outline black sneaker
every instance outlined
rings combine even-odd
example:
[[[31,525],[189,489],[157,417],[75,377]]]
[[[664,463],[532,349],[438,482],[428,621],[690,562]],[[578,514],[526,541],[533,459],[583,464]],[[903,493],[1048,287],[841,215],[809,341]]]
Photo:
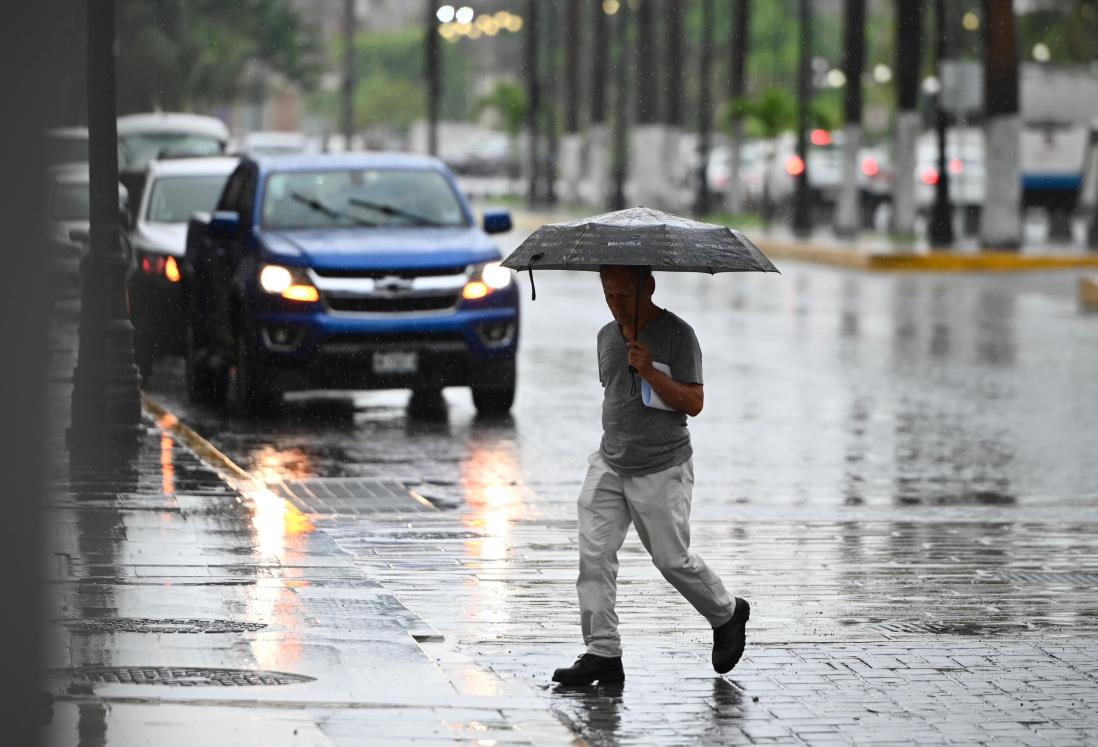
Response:
[[[712,666],[720,675],[731,671],[739,661],[744,651],[746,640],[746,624],[750,616],[750,605],[746,600],[736,597],[733,617],[729,621],[713,630]]]
[[[553,675],[553,681],[566,685],[589,685],[597,680],[601,684],[618,684],[624,682],[624,674],[621,657],[606,657],[585,653],[571,667],[556,669]]]

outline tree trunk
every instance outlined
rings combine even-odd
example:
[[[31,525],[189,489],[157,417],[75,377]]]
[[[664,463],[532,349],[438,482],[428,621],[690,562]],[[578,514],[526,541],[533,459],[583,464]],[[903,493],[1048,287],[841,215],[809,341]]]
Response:
[[[859,176],[858,153],[861,147],[862,131],[861,121],[863,104],[862,86],[865,52],[865,0],[845,0],[845,34],[844,71],[846,78],[845,113],[842,179],[839,200],[836,228],[837,235],[848,237],[855,235],[860,224]]]
[[[749,51],[751,0],[734,0],[731,36],[731,54],[729,84],[729,97],[734,107],[746,97],[746,65]],[[733,214],[742,212],[743,208],[742,190],[740,182],[741,160],[741,151],[743,143],[743,120],[738,114],[734,114],[730,146],[730,168],[727,198],[729,208]]]
[[[809,167],[807,153],[808,115],[812,97],[812,88],[810,62],[812,53],[811,36],[811,9],[809,0],[799,0],[799,39],[800,55],[798,71],[798,120],[796,138],[796,151],[802,162],[802,171],[796,178],[793,199],[792,229],[799,235],[806,235],[811,231],[812,223],[810,196],[808,186]]]
[[[427,102],[428,116],[428,152],[432,155],[438,155],[438,133],[439,107],[441,92],[439,59],[440,55],[440,39],[435,11],[436,3],[430,0],[425,4],[425,67],[428,98]]]
[[[528,177],[527,200],[530,205],[535,205],[539,199],[540,167],[540,151],[539,124],[541,116],[541,97],[538,64],[539,25],[538,20],[538,0],[527,0],[527,13],[524,55],[528,102],[527,113],[528,161]]]
[[[666,105],[664,109],[664,121],[674,127],[681,127],[685,121],[683,104],[685,88],[683,42],[685,0],[664,0],[666,21],[665,25],[666,31],[666,75],[665,79],[666,91]]]
[[[644,0],[638,4],[636,11],[636,44],[635,48],[637,76],[635,102],[635,123],[642,125],[659,122],[659,101],[658,44],[655,25],[656,7],[656,0]]]
[[[919,128],[917,106],[920,83],[924,7],[922,0],[896,0],[896,71],[898,106],[896,134],[893,146],[892,232],[905,237],[913,236],[916,209],[915,198],[916,141]]]
[[[1012,0],[983,0],[984,21],[985,119],[986,188],[985,203],[981,218],[981,242],[986,248],[1015,249],[1020,246],[1022,237],[1020,166],[1019,68],[1015,19]]]
[[[564,130],[569,134],[573,134],[579,131],[580,105],[580,67],[582,47],[581,24],[581,0],[567,0],[566,11],[565,32],[567,52],[566,57],[566,81],[565,88],[567,95]]]
[[[354,95],[355,91],[354,48],[355,24],[355,0],[345,0],[343,20],[344,70],[342,96],[342,128],[344,139],[344,150],[349,152],[352,148],[351,143],[354,131]]]
[[[702,28],[699,73],[698,127],[696,198],[693,211],[700,216],[708,213],[711,208],[711,202],[707,174],[707,169],[710,152],[710,143],[712,119],[712,72],[713,45],[712,34],[713,0],[702,0]]]
[[[591,52],[590,103],[590,122],[595,125],[604,124],[606,117],[607,71],[607,57],[610,45],[608,17],[602,8],[602,0],[590,0],[590,9],[593,32],[589,37]]]
[[[628,134],[627,123],[629,102],[628,89],[628,32],[627,21],[629,13],[627,3],[622,3],[615,18],[615,53],[614,66],[615,88],[614,127],[612,142],[612,168],[611,191],[608,201],[611,210],[624,209],[626,205],[625,184],[628,165]]]
[[[559,146],[558,108],[559,104],[559,74],[561,49],[560,36],[561,5],[559,0],[542,0],[545,4],[546,17],[544,30],[546,54],[543,62],[542,79],[545,83],[545,103],[541,125],[546,144],[546,151],[543,172],[542,193],[545,203],[551,205],[557,202],[556,187]]]

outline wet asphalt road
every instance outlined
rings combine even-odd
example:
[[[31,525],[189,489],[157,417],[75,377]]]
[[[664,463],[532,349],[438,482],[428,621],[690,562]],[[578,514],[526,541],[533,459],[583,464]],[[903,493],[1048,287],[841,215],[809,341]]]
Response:
[[[294,395],[280,417],[248,421],[186,403],[179,364],[161,363],[147,390],[240,465],[270,481],[343,477],[394,478],[449,509],[430,516],[312,517],[363,573],[444,634],[448,643],[496,676],[530,685],[579,734],[596,744],[930,741],[1084,743],[1098,738],[1098,724],[1086,704],[1098,697],[1098,610],[1093,597],[1098,580],[1098,379],[1098,320],[1076,310],[1073,272],[1014,275],[872,274],[785,262],[782,275],[658,276],[656,300],[695,326],[705,354],[706,410],[691,422],[695,451],[694,546],[737,592],[754,601],[752,648],[731,679],[714,678],[707,665],[708,630],[658,576],[632,535],[622,553],[620,605],[626,649],[626,691],[557,692],[548,688],[548,673],[581,652],[574,598],[574,502],[589,453],[598,445],[600,390],[595,371],[594,333],[608,318],[595,275],[541,272],[537,302],[524,301],[519,393],[510,419],[479,421],[466,390],[447,390],[439,407],[411,407],[406,392]]]

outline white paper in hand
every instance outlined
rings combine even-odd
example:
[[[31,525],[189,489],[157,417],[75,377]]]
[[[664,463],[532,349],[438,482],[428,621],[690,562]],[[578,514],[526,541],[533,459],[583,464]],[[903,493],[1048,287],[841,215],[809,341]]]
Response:
[[[652,388],[648,381],[642,380],[641,385],[641,397],[644,405],[651,408],[671,411],[675,411],[675,409],[665,404],[656,392]],[[670,367],[666,364],[658,362],[653,362],[653,367],[657,370],[671,377]]]

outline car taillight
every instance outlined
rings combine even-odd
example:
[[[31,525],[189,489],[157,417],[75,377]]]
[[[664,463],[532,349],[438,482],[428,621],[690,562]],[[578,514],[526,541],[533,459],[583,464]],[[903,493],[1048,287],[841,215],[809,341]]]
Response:
[[[801,175],[805,170],[805,165],[803,160],[797,155],[792,155],[785,161],[785,169],[788,174],[795,177]]]
[[[867,157],[862,160],[862,168],[863,172],[866,176],[873,177],[877,175],[880,170],[878,160],[872,157]]]
[[[949,160],[948,165],[949,172],[952,174],[959,174],[963,172],[964,168],[963,161],[959,158],[954,158]]]
[[[921,181],[928,186],[933,186],[937,184],[939,179],[939,175],[937,170],[933,168],[925,168],[920,175]]]
[[[812,145],[821,146],[831,145],[832,141],[832,137],[828,131],[821,129],[814,129],[811,133],[810,137]]]
[[[141,258],[140,267],[143,273],[147,275],[166,277],[170,282],[175,283],[180,281],[181,277],[181,273],[176,258],[170,256],[150,255],[146,255]]]

